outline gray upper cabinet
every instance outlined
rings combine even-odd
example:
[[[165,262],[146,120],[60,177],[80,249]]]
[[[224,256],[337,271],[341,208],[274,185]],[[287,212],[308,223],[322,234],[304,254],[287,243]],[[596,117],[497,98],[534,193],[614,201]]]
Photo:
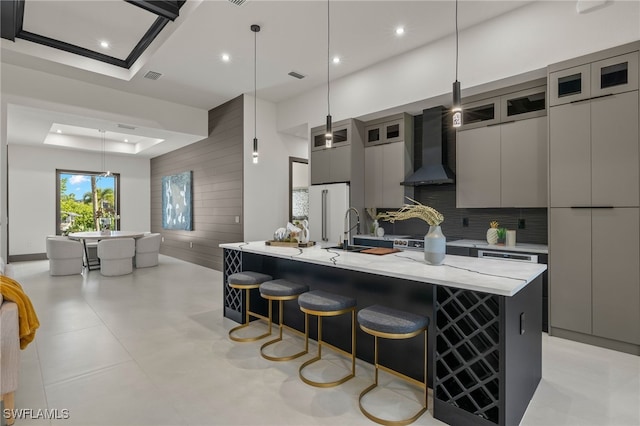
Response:
[[[365,206],[370,207],[400,207],[407,202],[404,197],[406,188],[400,184],[410,172],[410,168],[404,169],[403,164],[410,164],[409,153],[407,149],[408,144],[400,143],[391,143],[382,145],[369,147],[365,147]]]
[[[501,171],[501,199],[500,206],[505,207],[546,207],[547,200],[547,117],[543,116],[504,124],[500,126],[501,136],[500,159]]]
[[[638,51],[592,62],[554,71],[549,74],[550,100],[549,105],[554,106],[574,102],[584,101],[594,98],[638,89]]]
[[[549,129],[551,137],[549,146],[550,188],[550,205],[554,207],[612,206],[617,207],[639,206],[640,190],[639,184],[640,174],[639,164],[638,99],[638,90],[587,100],[583,102],[564,104],[550,108],[549,116],[550,124]]]
[[[598,61],[591,64],[591,96],[596,97],[636,90],[638,89],[639,68],[638,67],[638,52],[635,52]]]
[[[412,118],[409,114],[403,113],[374,120],[365,123],[364,130],[365,139],[364,143],[367,147],[376,145],[399,142],[408,141],[412,140],[412,129],[413,123]]]
[[[355,148],[361,155],[362,144],[355,127],[355,120],[344,120],[333,124],[333,142],[331,148],[327,148],[325,144],[325,126],[317,127],[311,130],[311,184],[320,184],[342,182],[350,182],[352,179],[353,169],[353,161],[357,160],[352,154]],[[359,169],[362,169],[362,159],[360,159],[360,164]]]
[[[589,63],[555,72],[549,74],[549,89],[550,93],[549,106],[554,106],[587,99],[591,98],[591,67]]]
[[[517,120],[523,120],[531,118],[544,116],[547,114],[546,109],[546,102],[547,98],[546,89],[546,85],[536,87],[504,95],[500,97],[500,104],[501,120],[503,123]]]
[[[465,103],[463,106],[463,120],[461,130],[465,130],[497,124],[501,123],[501,101],[500,97],[493,97],[470,103]]]
[[[484,208],[507,207],[530,208],[547,206],[547,142],[546,87],[538,85],[463,105],[464,125],[457,133],[456,204],[458,208]]]
[[[591,206],[591,154],[590,119],[591,113],[589,103],[570,103],[549,108],[549,130],[550,134],[549,153],[550,207],[568,207]]]
[[[400,185],[413,170],[413,163],[411,154],[413,143],[413,119],[409,114],[403,113],[367,122],[364,126],[365,144],[365,207],[378,207],[397,208],[406,203],[405,194],[413,197],[412,188]]]
[[[459,131],[456,136],[456,185],[456,204],[458,208],[501,207],[501,201],[501,157],[500,150],[501,132],[499,126],[487,126]]]
[[[639,147],[638,116],[638,90],[595,99],[591,100],[591,145],[592,155],[591,172],[592,204],[610,206],[638,206],[640,193]]]

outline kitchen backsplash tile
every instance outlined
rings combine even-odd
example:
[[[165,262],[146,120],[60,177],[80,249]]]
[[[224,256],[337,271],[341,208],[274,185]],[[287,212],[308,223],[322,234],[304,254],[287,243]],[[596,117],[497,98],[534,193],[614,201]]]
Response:
[[[501,226],[511,230],[516,230],[516,241],[522,243],[547,244],[547,208],[496,208],[460,209],[456,208],[456,199],[455,184],[449,185],[416,187],[415,192],[416,200],[423,204],[433,207],[444,215],[445,219],[441,226],[444,234],[449,239],[470,239],[485,240],[490,221],[497,220]],[[428,230],[428,225],[420,219],[411,219],[393,224],[386,222],[380,223],[387,234],[393,234],[424,235]],[[518,219],[525,219],[525,229],[518,229]],[[463,226],[463,218],[468,218],[468,227]],[[381,211],[398,209],[378,209]]]

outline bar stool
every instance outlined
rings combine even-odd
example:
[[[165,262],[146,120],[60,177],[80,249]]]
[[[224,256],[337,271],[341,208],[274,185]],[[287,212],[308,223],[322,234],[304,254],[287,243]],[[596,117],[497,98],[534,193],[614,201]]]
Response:
[[[271,335],[271,304],[269,304],[269,317],[250,311],[250,293],[252,289],[259,288],[262,283],[273,279],[270,275],[249,271],[244,271],[229,275],[227,280],[229,287],[245,291],[246,308],[245,315],[245,322],[239,326],[232,328],[228,333],[231,340],[242,342],[250,342],[258,340],[267,336]],[[254,337],[242,338],[234,336],[233,333],[250,325],[250,316],[268,321],[268,331],[261,335]]]
[[[373,384],[360,393],[359,400],[359,405],[362,413],[372,421],[385,425],[407,425],[418,419],[428,408],[427,397],[428,393],[427,380],[427,330],[430,319],[426,317],[386,307],[375,305],[359,311],[357,316],[360,327],[364,332],[374,336],[374,352],[375,380]],[[375,416],[365,409],[362,403],[363,396],[378,386],[378,370],[383,370],[418,386],[424,388],[424,405],[416,414],[405,420],[387,420]],[[424,383],[416,380],[399,372],[378,364],[378,338],[395,339],[407,339],[416,336],[424,332]]]
[[[315,315],[318,317],[317,334],[318,351],[316,356],[302,364],[299,369],[299,376],[303,382],[316,387],[333,387],[345,382],[355,376],[355,360],[356,342],[355,317],[356,299],[319,290],[315,290],[299,295],[298,300],[300,308],[305,314],[305,337],[308,341],[308,314]],[[329,382],[319,382],[308,379],[303,374],[304,368],[317,361],[322,358],[322,346],[326,346],[325,345],[338,352],[351,357],[352,363],[351,373],[335,381]],[[351,354],[326,342],[322,341],[322,317],[336,316],[351,312]]]
[[[284,325],[283,318],[283,301],[298,299],[299,295],[308,291],[308,286],[303,284],[294,283],[283,279],[275,279],[277,280],[267,281],[262,283],[259,288],[262,297],[269,300],[269,309],[270,323],[272,322],[271,315],[273,301],[279,301],[279,335],[278,337],[263,344],[259,350],[263,358],[273,361],[285,361],[294,359],[308,353],[308,338],[305,339],[305,346],[304,350],[294,354],[280,357],[268,355],[263,352],[266,347],[276,343],[282,341],[283,331],[283,327],[291,328]],[[309,335],[307,333],[305,327],[305,335]]]

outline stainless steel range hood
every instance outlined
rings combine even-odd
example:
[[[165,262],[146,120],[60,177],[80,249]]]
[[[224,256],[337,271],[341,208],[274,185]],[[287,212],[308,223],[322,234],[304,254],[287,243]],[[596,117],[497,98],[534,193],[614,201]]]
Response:
[[[417,170],[403,182],[401,184],[407,186],[417,186],[443,184],[455,183],[455,175],[445,163],[447,161],[443,157],[443,146],[447,141],[446,132],[443,126],[443,120],[447,115],[444,107],[438,106],[423,111],[422,152],[422,166]]]

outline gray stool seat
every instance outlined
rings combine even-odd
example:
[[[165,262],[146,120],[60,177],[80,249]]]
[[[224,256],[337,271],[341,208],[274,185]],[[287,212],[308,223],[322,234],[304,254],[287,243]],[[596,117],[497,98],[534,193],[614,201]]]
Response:
[[[379,305],[375,305],[361,310],[357,314],[358,321],[361,326],[377,332],[392,334],[408,334],[420,331],[427,327],[429,323],[429,318],[411,313]]]
[[[308,291],[308,286],[303,284],[294,283],[284,279],[278,279],[264,282],[260,286],[260,292],[262,296],[277,297],[285,297],[299,295]]]
[[[311,311],[326,312],[341,311],[356,307],[356,299],[319,290],[315,290],[302,294],[298,299],[300,307]]]
[[[237,285],[246,286],[253,285],[258,286],[266,281],[271,281],[273,278],[269,275],[256,272],[248,271],[244,271],[229,275],[228,280],[229,285]]]
[[[251,303],[250,298],[251,290],[259,288],[263,282],[273,280],[272,276],[266,274],[250,271],[243,271],[232,274],[227,277],[227,282],[229,287],[239,290],[244,291],[245,313],[244,323],[231,329],[228,334],[231,340],[242,342],[251,342],[265,337],[271,335],[271,314],[268,318],[263,315],[251,311]],[[250,317],[259,318],[268,322],[268,331],[260,335],[253,337],[237,337],[236,332],[249,326],[250,324]]]

